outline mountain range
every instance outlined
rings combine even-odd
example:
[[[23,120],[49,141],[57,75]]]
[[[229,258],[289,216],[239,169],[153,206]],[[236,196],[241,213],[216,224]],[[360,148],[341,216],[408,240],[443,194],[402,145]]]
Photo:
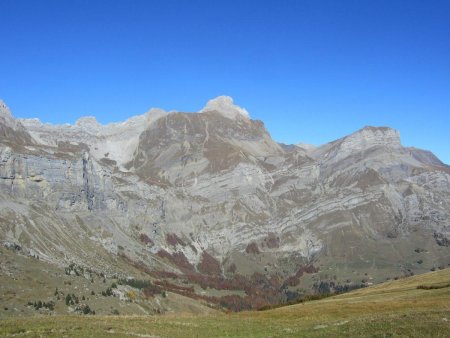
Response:
[[[386,127],[367,126],[347,136],[317,147],[305,144],[287,145],[274,142],[262,121],[251,119],[250,114],[225,95],[209,101],[201,111],[195,113],[175,112],[154,109],[123,122],[102,125],[93,117],[80,118],[74,125],[51,125],[36,119],[15,119],[6,104],[0,101],[0,259],[0,298],[17,312],[33,313],[36,307],[25,302],[35,295],[56,303],[56,310],[38,309],[64,313],[84,310],[70,301],[59,305],[60,296],[83,294],[87,304],[101,313],[109,313],[111,306],[120,307],[122,313],[147,313],[173,311],[201,312],[220,307],[236,310],[249,309],[293,301],[310,294],[340,292],[392,279],[447,267],[450,263],[450,168],[429,151],[402,146],[399,131]]]

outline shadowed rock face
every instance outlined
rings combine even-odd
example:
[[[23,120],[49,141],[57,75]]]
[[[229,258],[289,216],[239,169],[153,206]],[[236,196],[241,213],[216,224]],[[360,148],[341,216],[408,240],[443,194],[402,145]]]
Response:
[[[109,256],[121,254],[151,270],[185,273],[188,269],[207,276],[218,275],[220,266],[223,276],[236,273],[250,275],[254,272],[284,278],[295,276],[300,267],[310,264],[339,278],[357,279],[369,272],[375,282],[412,271],[419,272],[450,264],[450,169],[429,152],[413,148],[402,148],[398,131],[384,127],[366,127],[350,135],[319,147],[305,146],[281,146],[272,140],[262,122],[251,120],[246,110],[234,105],[230,97],[212,100],[200,113],[171,113],[155,110],[122,123],[102,126],[94,118],[82,119],[73,126],[52,126],[33,120],[15,120],[4,104],[0,103],[0,240],[4,243],[14,243],[54,264],[63,265],[73,261],[111,271],[116,269]],[[314,282],[308,279],[302,287],[307,288]]]

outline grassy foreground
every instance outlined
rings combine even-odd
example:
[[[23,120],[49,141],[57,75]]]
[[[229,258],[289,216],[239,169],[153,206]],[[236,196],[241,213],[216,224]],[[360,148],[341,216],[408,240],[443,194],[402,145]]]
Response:
[[[247,312],[231,314],[200,315],[126,316],[60,316],[11,318],[0,321],[0,335],[8,337],[184,337],[333,337],[341,336],[400,337],[450,337],[450,268],[400,280],[388,282],[368,288],[321,300],[260,312]]]

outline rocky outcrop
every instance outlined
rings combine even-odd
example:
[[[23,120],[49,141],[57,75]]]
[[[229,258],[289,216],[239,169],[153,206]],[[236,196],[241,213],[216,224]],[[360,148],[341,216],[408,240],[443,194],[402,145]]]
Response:
[[[4,102],[0,99],[0,142],[11,145],[15,147],[33,143],[32,139],[21,123],[14,119],[11,112]]]
[[[118,166],[123,170],[126,163],[130,161],[135,150],[141,133],[160,117],[168,114],[164,110],[153,108],[145,114],[133,117],[123,122],[102,125],[97,121],[95,117],[85,117],[81,118],[73,125],[68,124],[62,125],[43,124],[39,119],[23,119],[19,122],[24,125],[36,143],[48,146],[57,146],[61,142],[75,145],[87,145],[90,155],[99,161],[105,159],[108,161],[115,161]]]

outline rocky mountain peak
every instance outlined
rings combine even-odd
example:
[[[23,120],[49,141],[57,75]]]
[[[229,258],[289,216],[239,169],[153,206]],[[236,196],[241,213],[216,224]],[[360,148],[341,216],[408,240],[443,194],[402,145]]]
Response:
[[[0,101],[0,112],[8,111],[9,113],[10,114],[11,114],[7,106],[3,100],[1,98]]]
[[[0,99],[0,140],[5,140],[13,145],[24,144],[33,142],[30,135],[19,121],[15,119],[7,105]]]
[[[380,127],[366,126],[361,129],[350,135],[343,138],[340,148],[343,150],[347,149],[358,150],[366,149],[374,146],[401,147],[400,137],[400,133],[396,130],[388,127]]]
[[[15,128],[16,125],[15,120],[10,110],[3,100],[0,99],[0,122],[8,126],[8,127]]]
[[[82,128],[87,130],[88,131],[95,132],[101,129],[102,126],[97,120],[94,116],[87,116],[81,118],[76,121],[75,125]]]
[[[248,119],[250,118],[249,114],[247,110],[234,104],[233,99],[229,96],[220,96],[213,99],[209,100],[205,106],[199,113],[210,112],[216,112],[230,119],[234,119],[238,117],[244,117]]]
[[[387,127],[382,127],[366,126],[361,129],[349,135],[327,144],[323,145],[316,149],[313,149],[311,154],[315,159],[322,157],[333,163],[353,154],[359,153],[374,147],[381,147],[393,149],[401,149],[400,135],[397,130]]]
[[[164,110],[165,109],[157,108],[151,108],[146,114],[145,112],[146,125],[148,126],[158,119],[170,113]]]

